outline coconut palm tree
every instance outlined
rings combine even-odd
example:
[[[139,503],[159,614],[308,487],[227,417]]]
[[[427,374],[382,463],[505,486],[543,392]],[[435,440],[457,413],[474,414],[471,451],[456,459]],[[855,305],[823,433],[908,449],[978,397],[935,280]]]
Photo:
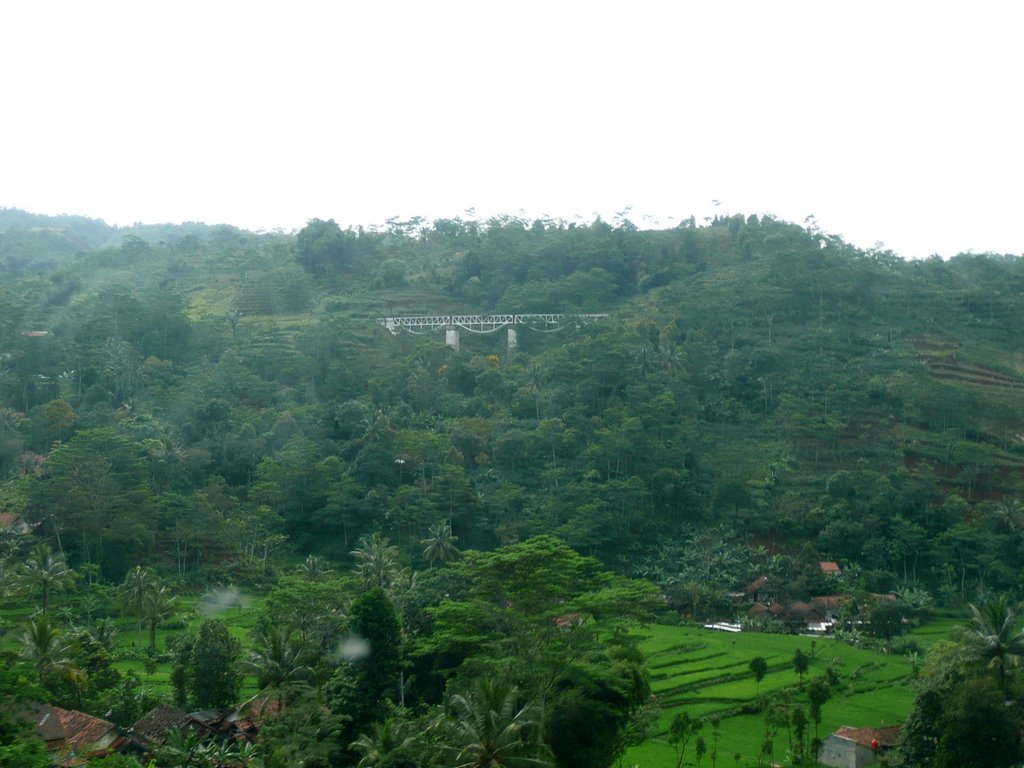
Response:
[[[999,595],[986,601],[980,608],[972,604],[969,606],[972,614],[971,624],[967,629],[967,638],[981,659],[998,668],[1000,689],[1004,689],[1007,666],[1016,663],[1024,653],[1024,632],[1016,630],[1017,606],[1012,605],[1006,595]]]
[[[451,527],[446,521],[440,521],[434,526],[430,528],[428,537],[419,542],[425,546],[423,554],[431,568],[436,562],[444,563],[456,559],[460,553],[454,543],[459,540],[457,536],[453,536]]]
[[[361,538],[359,547],[350,553],[356,561],[355,573],[362,581],[366,587],[380,587],[386,590],[399,578],[402,568],[398,558],[398,548],[390,545],[389,541],[380,531],[376,531],[371,536]]]
[[[124,582],[120,586],[118,592],[126,606],[134,607],[138,620],[138,632],[141,637],[144,617],[144,606],[146,595],[154,586],[154,577],[148,569],[140,565],[137,565],[126,574]]]
[[[113,647],[113,643],[118,631],[117,626],[114,620],[105,617],[97,620],[88,631],[91,637],[99,644],[109,649]]]
[[[302,646],[294,640],[294,635],[274,626],[258,634],[255,647],[250,651],[244,666],[256,676],[263,691],[275,693],[278,709],[283,709],[285,690],[306,687],[313,671],[309,666],[303,663],[305,654]]]
[[[349,748],[361,756],[356,768],[371,768],[385,762],[389,763],[396,753],[411,751],[417,748],[417,742],[415,738],[406,734],[402,721],[392,718],[388,718],[382,723],[375,723],[370,734],[361,734],[358,739],[350,744]]]
[[[394,431],[387,415],[382,409],[379,409],[361,420],[360,424],[363,434],[359,441],[360,445],[371,445],[384,442],[388,437]]]
[[[143,594],[143,615],[149,631],[150,650],[156,652],[156,631],[159,624],[169,619],[174,615],[176,604],[176,597],[171,594],[166,586],[153,587]]]
[[[9,597],[16,591],[16,587],[18,583],[18,577],[17,570],[12,561],[8,558],[0,556],[0,599]]]
[[[54,554],[48,545],[40,544],[33,550],[19,571],[19,580],[24,589],[40,592],[43,612],[47,612],[51,593],[70,587],[74,584],[75,574],[67,565],[62,555]]]
[[[42,685],[45,677],[51,673],[71,670],[71,646],[59,629],[53,625],[48,615],[44,613],[39,613],[30,619],[26,628],[20,636],[20,645],[19,656],[32,664],[36,670],[40,685]]]
[[[639,368],[641,378],[645,378],[653,371],[655,367],[654,363],[655,355],[648,345],[641,345],[635,355]]]
[[[531,366],[529,374],[529,388],[535,399],[535,413],[537,421],[540,422],[540,411],[541,395],[544,388],[545,380],[545,376],[542,368],[535,364]]]
[[[309,581],[317,582],[321,581],[333,572],[331,568],[327,568],[323,558],[312,554],[307,557],[305,561],[297,567],[297,571]]]
[[[530,705],[518,706],[517,689],[501,682],[481,677],[472,692],[466,695],[454,695],[450,698],[447,715],[441,723],[442,736],[439,744],[444,763],[455,768],[549,768],[554,765],[550,752],[540,740],[540,721],[536,709]]]

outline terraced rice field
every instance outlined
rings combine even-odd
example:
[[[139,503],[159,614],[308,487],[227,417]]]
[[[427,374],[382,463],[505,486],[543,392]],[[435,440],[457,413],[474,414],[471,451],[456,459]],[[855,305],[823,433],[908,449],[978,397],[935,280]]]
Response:
[[[797,648],[812,658],[803,682],[825,675],[830,666],[839,680],[823,710],[819,736],[823,738],[840,726],[871,727],[901,723],[913,704],[913,670],[909,659],[848,645],[831,639],[749,633],[724,633],[691,626],[654,626],[646,628],[642,647],[648,658],[652,688],[661,709],[656,735],[628,751],[622,765],[644,768],[675,768],[676,756],[666,737],[673,715],[683,712],[698,718],[720,717],[717,765],[738,768],[755,765],[766,732],[763,713],[750,714],[754,704],[775,695],[790,695],[794,702],[806,705],[806,697],[792,662]],[[763,656],[769,667],[759,686],[749,668],[751,658]],[[925,645],[948,634],[947,623],[932,632],[923,627],[918,641]],[[787,739],[784,730],[776,738],[775,761],[785,762]],[[702,764],[711,766],[712,730],[707,723],[700,733],[710,748]],[[694,763],[692,741],[685,762]]]
[[[139,631],[136,620],[129,616],[115,618],[117,632],[110,650],[116,659],[111,666],[121,672],[135,672],[144,684],[156,693],[170,697],[174,694],[170,680],[172,664],[166,660],[158,662],[150,673],[142,659],[150,637],[146,630]],[[245,650],[251,643],[250,633],[256,624],[260,602],[258,598],[247,598],[245,605],[208,613],[225,621],[232,636],[239,640]],[[185,633],[187,627],[197,627],[204,615],[198,610],[199,598],[184,596],[178,598],[176,618],[180,619],[181,626],[171,629],[160,628],[157,632],[155,641],[159,653],[165,652],[173,641]],[[29,605],[0,608],[0,620],[8,631],[0,633],[0,649],[14,651],[19,647],[18,637],[30,615]],[[245,675],[240,700],[257,693],[256,681],[253,675]],[[59,611],[55,609],[51,613],[56,617]]]

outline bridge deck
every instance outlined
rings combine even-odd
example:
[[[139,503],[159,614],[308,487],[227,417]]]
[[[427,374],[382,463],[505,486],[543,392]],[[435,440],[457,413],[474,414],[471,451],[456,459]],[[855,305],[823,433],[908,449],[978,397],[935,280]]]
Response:
[[[414,331],[462,328],[468,331],[480,333],[489,333],[511,326],[524,326],[546,330],[561,328],[566,322],[587,322],[608,317],[608,314],[568,314],[546,313],[524,313],[522,314],[503,314],[471,315],[463,314],[393,317],[379,318],[379,322],[392,333],[396,333],[403,328]]]

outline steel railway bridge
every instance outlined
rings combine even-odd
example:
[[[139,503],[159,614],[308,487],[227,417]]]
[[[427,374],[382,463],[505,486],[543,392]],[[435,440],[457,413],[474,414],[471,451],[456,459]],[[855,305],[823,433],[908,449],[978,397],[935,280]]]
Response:
[[[446,344],[458,350],[460,343],[460,330],[481,334],[496,332],[507,328],[507,340],[509,353],[514,353],[518,343],[517,330],[524,327],[537,332],[556,332],[568,326],[574,327],[608,317],[608,314],[580,314],[524,313],[520,314],[494,314],[480,315],[458,314],[394,317],[379,318],[379,322],[394,335],[403,329],[412,333],[422,333],[444,329]]]

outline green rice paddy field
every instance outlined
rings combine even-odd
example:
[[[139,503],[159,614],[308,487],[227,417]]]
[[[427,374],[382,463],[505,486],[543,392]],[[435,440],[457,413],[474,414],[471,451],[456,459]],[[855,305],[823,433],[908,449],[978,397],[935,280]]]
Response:
[[[822,710],[821,739],[840,726],[871,727],[898,724],[904,720],[913,703],[913,670],[909,658],[851,646],[830,638],[808,638],[786,635],[717,632],[694,626],[651,626],[644,629],[645,639],[641,646],[647,655],[652,688],[661,709],[656,735],[628,751],[622,765],[644,768],[675,768],[675,752],[666,739],[669,724],[675,714],[685,712],[695,718],[721,717],[718,764],[722,766],[742,768],[756,765],[765,730],[763,714],[742,714],[743,707],[782,689],[789,690],[795,702],[807,703],[792,661],[797,648],[812,657],[804,681],[824,675],[831,665],[840,680]],[[913,636],[922,647],[947,636],[955,621],[938,620],[915,630]],[[759,686],[749,668],[751,658],[762,655],[770,666]],[[786,734],[781,731],[776,740],[776,762],[786,752]],[[707,726],[700,733],[711,749],[712,729]],[[693,762],[692,740],[685,761]],[[710,753],[704,759],[710,767]]]
[[[717,765],[733,768],[755,767],[764,735],[764,714],[748,714],[741,711],[760,698],[787,689],[795,702],[806,702],[792,661],[797,648],[812,657],[804,681],[824,675],[831,666],[840,680],[823,708],[820,734],[822,738],[840,726],[873,727],[902,723],[913,703],[913,669],[909,658],[856,647],[828,638],[812,638],[787,635],[718,632],[695,626],[650,625],[639,630],[644,637],[641,647],[647,657],[652,689],[660,709],[655,735],[627,752],[621,765],[643,768],[675,768],[675,753],[665,737],[674,714],[684,712],[695,718],[720,717],[721,723]],[[114,644],[115,668],[136,672],[145,684],[159,693],[171,694],[169,662],[158,663],[151,673],[146,671],[141,650],[149,644],[146,632],[139,634],[133,619],[116,619],[119,631]],[[261,605],[259,597],[217,613],[246,648]],[[178,601],[179,628],[158,630],[157,647],[160,652],[189,625],[198,624],[203,614],[197,598],[185,598]],[[24,607],[4,606],[0,612],[8,631],[0,636],[0,647],[16,648],[19,625],[29,617]],[[936,619],[910,633],[922,648],[947,637],[958,620]],[[762,655],[770,666],[759,686],[748,668],[751,658]],[[783,761],[787,738],[782,731],[776,741],[776,761]],[[254,677],[246,676],[241,700],[256,693]],[[712,729],[707,725],[700,733],[711,748]],[[693,764],[692,740],[685,760]],[[712,765],[708,753],[705,764]]]
[[[176,607],[177,629],[157,629],[156,638],[157,653],[164,654],[170,642],[185,632],[187,627],[198,625],[205,615],[215,615],[226,623],[230,633],[246,648],[251,644],[250,634],[258,616],[259,600],[247,598],[239,604],[219,611],[199,611],[199,598],[191,596],[178,597]],[[112,666],[122,672],[131,671],[137,674],[145,685],[160,694],[173,695],[173,688],[170,682],[171,663],[167,660],[157,663],[151,674],[145,670],[144,657],[149,644],[148,630],[144,627],[140,635],[135,619],[121,617],[113,619],[118,630],[111,650],[115,660]],[[15,650],[18,646],[18,637],[30,613],[24,605],[0,610],[0,620],[4,620],[8,631],[0,637],[0,648]],[[255,678],[248,674],[244,679],[240,699],[244,700],[257,692]],[[53,610],[55,624],[61,626],[60,619]]]

